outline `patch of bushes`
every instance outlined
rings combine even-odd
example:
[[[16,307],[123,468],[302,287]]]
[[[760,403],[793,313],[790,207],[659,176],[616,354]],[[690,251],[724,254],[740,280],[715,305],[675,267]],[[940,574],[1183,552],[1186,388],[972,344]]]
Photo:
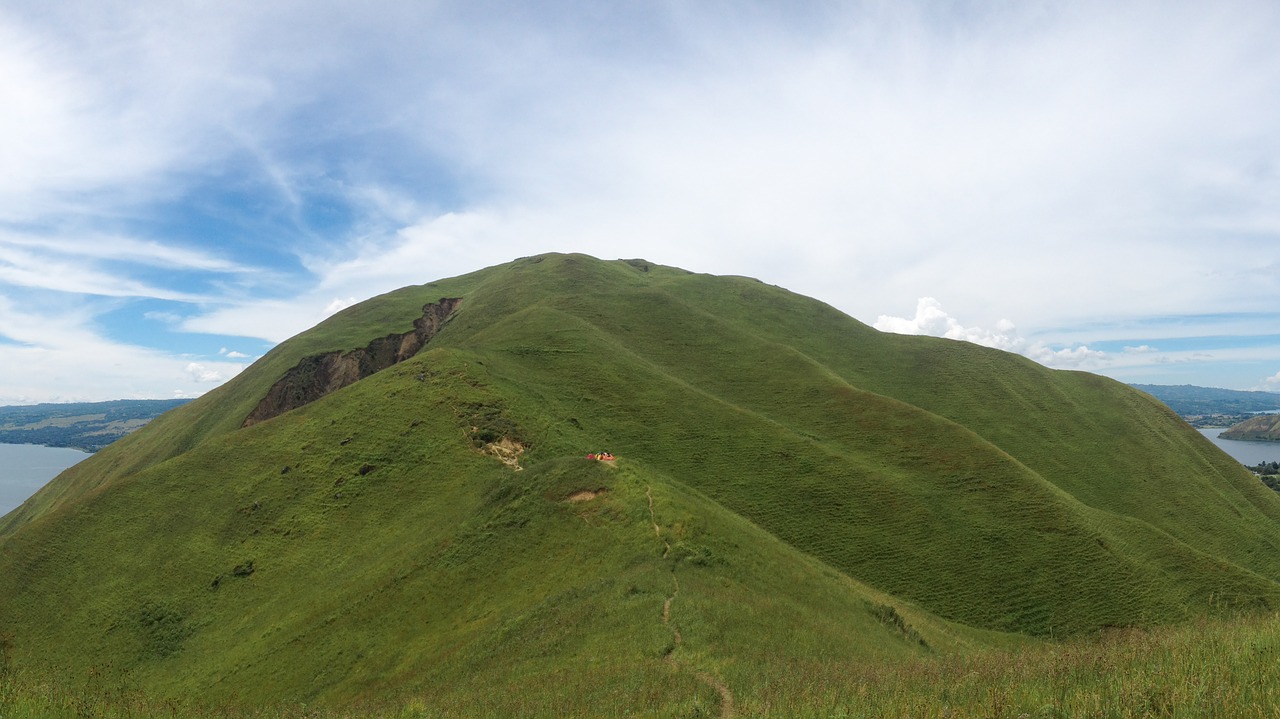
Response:
[[[505,404],[499,401],[489,402],[468,402],[461,405],[458,409],[459,416],[469,432],[469,439],[474,447],[479,448],[499,440],[505,437],[519,444],[527,445],[520,428],[514,420],[507,416]]]
[[[868,608],[873,617],[890,629],[901,635],[908,640],[925,648],[930,648],[923,638],[896,610],[893,606],[887,604],[873,603],[868,603]]]
[[[177,653],[193,630],[185,624],[185,614],[167,605],[154,602],[147,602],[138,609],[133,618],[133,623],[142,644],[141,654],[145,657],[161,659]]]

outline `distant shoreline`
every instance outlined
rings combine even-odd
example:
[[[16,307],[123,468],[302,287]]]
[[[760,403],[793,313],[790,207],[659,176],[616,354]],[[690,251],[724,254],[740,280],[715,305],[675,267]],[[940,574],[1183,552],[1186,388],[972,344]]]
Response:
[[[69,448],[94,453],[122,437],[144,426],[159,415],[187,403],[189,399],[169,400],[115,400],[105,402],[0,406],[0,444],[30,444],[48,447]]]
[[[1216,435],[1226,428],[1196,428],[1200,433],[1238,462],[1247,467],[1255,466],[1262,462],[1280,461],[1280,442],[1252,441],[1246,441],[1229,438],[1220,438]]]

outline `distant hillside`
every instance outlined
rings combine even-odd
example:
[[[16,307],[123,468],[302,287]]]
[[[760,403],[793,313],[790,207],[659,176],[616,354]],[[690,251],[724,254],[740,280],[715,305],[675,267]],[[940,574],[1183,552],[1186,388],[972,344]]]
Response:
[[[34,444],[97,451],[123,436],[138,429],[159,415],[190,401],[186,399],[169,400],[120,400],[90,403],[54,403],[14,406],[0,406],[0,444]]]
[[[305,705],[305,711],[400,699],[418,708],[386,716],[827,716],[772,693],[780,683],[843,675],[850,663],[892,660],[1038,643],[1041,639],[1280,607],[1280,497],[1151,396],[1095,374],[1051,370],[1017,355],[958,341],[881,333],[816,300],[747,278],[703,275],[645,262],[547,254],[396,291],[346,309],[277,347],[220,388],[151,422],[59,476],[0,523],[0,599],[5,659],[13,670],[58,686],[83,681],[228,706]],[[616,463],[586,459],[597,451],[613,452]]]
[[[1132,386],[1151,395],[1167,405],[1183,418],[1190,418],[1217,415],[1245,415],[1257,412],[1280,411],[1280,394],[1260,391],[1243,391],[1185,385],[1158,385],[1134,384]]]
[[[1246,440],[1253,441],[1280,441],[1280,414],[1266,414],[1253,417],[1232,426],[1222,432],[1219,436],[1224,439]]]

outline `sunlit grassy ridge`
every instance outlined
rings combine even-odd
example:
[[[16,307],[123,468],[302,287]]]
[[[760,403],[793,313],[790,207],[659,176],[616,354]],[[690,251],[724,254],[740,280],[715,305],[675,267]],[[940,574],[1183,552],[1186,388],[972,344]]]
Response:
[[[1017,356],[956,342],[880,334],[823,304],[749,279],[697,275],[643,263],[549,254],[398,292],[357,305],[282,345],[228,384],[80,464],[0,523],[0,606],[10,664],[69,686],[104,675],[147,694],[241,705],[285,701],[337,706],[393,700],[552,716],[571,692],[575,714],[714,714],[731,696],[741,710],[764,711],[791,695],[802,706],[826,706],[798,683],[804,673],[827,681],[869,660],[899,662],[1027,642],[1026,636],[1061,636],[1279,606],[1280,499],[1147,395],[1090,374],[1051,371]],[[461,307],[421,354],[292,412],[244,429],[239,426],[275,381],[304,357],[407,331],[425,303],[461,296]],[[486,443],[524,448],[515,472]],[[619,455],[616,467],[581,458],[599,449]]]
[[[5,607],[29,623],[13,625],[18,662],[69,677],[85,676],[107,656],[135,682],[165,694],[220,697],[257,703],[278,697],[355,700],[373,696],[506,681],[516,684],[570,671],[589,673],[602,712],[635,689],[714,702],[714,693],[669,665],[674,628],[662,622],[662,606],[681,576],[692,588],[708,582],[725,601],[716,625],[704,626],[696,590],[676,597],[681,661],[700,664],[720,631],[745,632],[737,640],[765,656],[807,655],[815,644],[849,658],[867,655],[901,656],[923,650],[918,643],[878,620],[873,609],[889,599],[828,569],[634,459],[612,468],[577,457],[546,460],[515,473],[464,443],[455,412],[496,402],[491,392],[471,385],[460,364],[431,354],[366,380],[379,391],[345,391],[282,418],[218,439],[112,486],[82,510],[30,526],[4,545],[17,557],[8,576],[23,589]],[[95,576],[52,570],[52,563],[111,569]],[[918,630],[945,647],[955,631],[940,625]],[[387,399],[402,399],[415,412],[389,420]],[[770,641],[749,630],[763,615],[775,633]],[[103,525],[113,528],[89,548],[80,539]],[[571,503],[567,498],[581,490],[601,493],[596,499]],[[24,644],[42,647],[39,655],[23,656]],[[213,467],[212,481],[190,481]]]

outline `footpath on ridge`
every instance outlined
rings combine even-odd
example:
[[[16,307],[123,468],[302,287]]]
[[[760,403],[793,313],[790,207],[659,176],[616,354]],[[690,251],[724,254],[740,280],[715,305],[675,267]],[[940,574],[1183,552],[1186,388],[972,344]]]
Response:
[[[680,592],[680,584],[673,565],[671,571],[673,591],[664,601],[661,616],[662,624],[670,628],[673,635],[672,646],[665,656],[665,660],[676,666],[680,664],[675,654],[682,644],[683,639],[678,627],[672,620],[671,613],[672,604]],[[726,684],[719,678],[708,672],[694,669],[695,676],[718,693],[721,701],[720,719],[732,719],[735,714],[733,694]],[[663,539],[660,525],[657,523],[651,486],[646,485],[646,494],[651,521],[656,537],[663,541],[664,550],[661,558],[666,559],[672,549],[670,543]]]

